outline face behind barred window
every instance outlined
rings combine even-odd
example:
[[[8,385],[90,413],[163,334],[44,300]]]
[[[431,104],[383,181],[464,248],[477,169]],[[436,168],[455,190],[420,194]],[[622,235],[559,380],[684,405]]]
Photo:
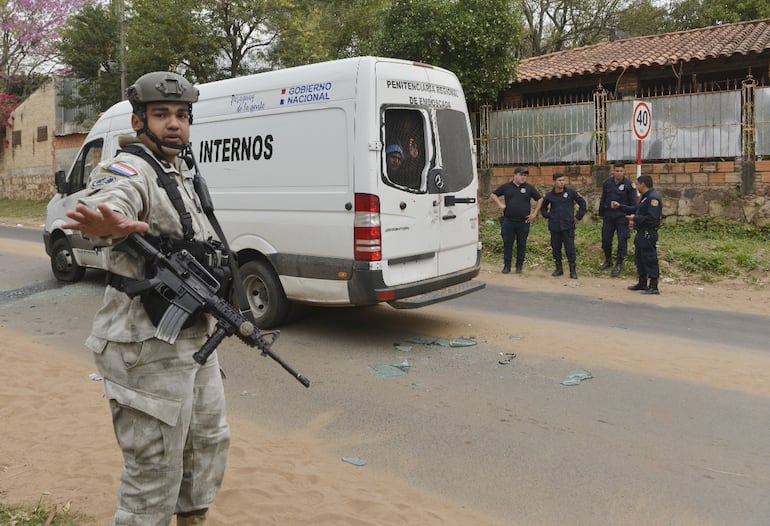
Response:
[[[424,176],[427,171],[425,136],[425,126],[423,114],[418,110],[396,108],[387,110],[384,118],[385,148],[385,173],[388,181],[393,184],[414,191],[422,191],[424,187]],[[396,161],[395,159],[399,154],[401,158],[398,168],[394,170]],[[398,154],[395,154],[397,148]]]

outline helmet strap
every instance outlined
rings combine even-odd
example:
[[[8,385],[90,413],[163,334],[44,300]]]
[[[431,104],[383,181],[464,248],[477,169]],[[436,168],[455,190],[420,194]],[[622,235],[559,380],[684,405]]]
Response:
[[[146,112],[143,108],[139,116],[142,123],[142,128],[136,131],[137,138],[144,132],[150,140],[158,147],[161,152],[163,147],[181,151],[186,149],[187,145],[165,142],[160,140],[160,138],[149,129],[147,123],[147,116]],[[190,113],[190,123],[192,123],[192,116]],[[190,103],[187,107],[191,107]]]
[[[160,140],[152,131],[147,128],[146,123],[143,128],[137,131],[137,137],[143,133],[145,133],[150,140],[162,151],[163,147],[169,148],[181,151],[186,149],[187,145],[165,142]]]

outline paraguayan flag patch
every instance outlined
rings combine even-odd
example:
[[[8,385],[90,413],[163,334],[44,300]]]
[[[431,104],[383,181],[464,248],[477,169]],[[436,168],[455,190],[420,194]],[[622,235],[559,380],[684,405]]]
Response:
[[[117,162],[108,166],[107,170],[116,174],[128,177],[134,176],[138,173],[133,167],[125,163],[121,162]]]

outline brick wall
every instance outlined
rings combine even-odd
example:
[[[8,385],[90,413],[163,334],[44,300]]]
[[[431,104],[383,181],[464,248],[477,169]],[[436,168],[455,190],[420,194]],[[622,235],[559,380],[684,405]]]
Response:
[[[0,198],[19,200],[49,200],[55,193],[54,179],[53,175],[25,175],[23,176],[12,176],[0,177]]]
[[[752,162],[728,161],[714,161],[671,163],[644,163],[641,172],[652,176],[655,188],[663,196],[665,221],[685,220],[689,217],[709,216],[722,217],[751,224],[770,225],[770,159]],[[587,199],[589,211],[595,215],[600,197],[602,181],[610,175],[610,167],[606,165],[567,165],[563,166],[528,166],[530,183],[542,191],[549,191],[552,185],[552,173],[562,172],[567,176],[569,186],[577,188]],[[513,177],[513,166],[500,166],[480,174],[480,185],[483,203],[488,203],[487,197],[495,188]],[[626,164],[626,173],[633,181],[636,175],[636,164]],[[499,214],[493,204],[487,204],[486,213],[493,215]]]

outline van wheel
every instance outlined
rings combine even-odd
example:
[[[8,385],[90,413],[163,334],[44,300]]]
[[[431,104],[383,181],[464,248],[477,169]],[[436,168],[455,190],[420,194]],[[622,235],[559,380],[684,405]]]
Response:
[[[76,282],[82,279],[85,273],[85,268],[76,263],[70,244],[65,236],[56,240],[52,245],[51,264],[52,271],[56,279],[65,282]]]
[[[249,261],[240,267],[241,276],[251,311],[259,328],[269,329],[281,325],[286,319],[289,309],[289,303],[277,275],[269,264],[263,261]]]

